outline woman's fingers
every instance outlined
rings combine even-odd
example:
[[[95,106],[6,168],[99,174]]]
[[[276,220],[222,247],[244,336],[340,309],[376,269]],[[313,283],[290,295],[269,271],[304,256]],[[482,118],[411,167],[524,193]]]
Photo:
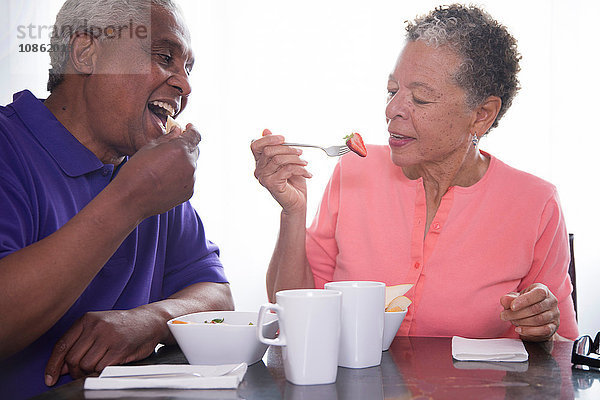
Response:
[[[284,154],[286,155],[278,155],[271,157],[263,162],[259,163],[262,164],[256,168],[255,172],[255,176],[260,175],[270,175],[275,173],[279,170],[289,165],[297,165],[303,167],[309,164],[306,161],[301,159],[296,155]]]
[[[518,326],[515,330],[523,339],[531,341],[542,341],[551,339],[554,334],[558,329],[558,325],[554,324],[545,324],[547,325],[529,327],[525,326]]]
[[[288,184],[288,180],[296,176],[307,178],[311,178],[312,176],[303,166],[292,164],[288,164],[278,168],[273,174],[260,174],[257,178],[261,185],[273,192],[278,193],[283,193],[286,189]]]
[[[256,164],[254,174],[259,183],[267,189],[284,210],[290,211],[306,209],[306,179],[313,176],[304,168],[309,164],[300,158],[302,150],[289,146],[282,145],[285,140],[283,136],[272,134],[269,130],[265,130],[262,137],[251,142],[251,148]]]
[[[269,145],[265,146],[262,146],[258,149],[260,153],[254,153],[257,168],[260,168],[269,162],[273,157],[289,155],[295,156],[299,157],[302,153],[302,150],[290,146],[276,145]]]
[[[268,134],[268,135],[253,142],[251,146],[256,162],[256,166],[254,174],[261,184],[271,191],[280,192],[285,189],[288,179],[294,176],[300,176],[308,178],[313,176],[304,168],[309,164],[298,156],[302,155],[302,150],[289,146],[282,146],[283,138],[275,135]]]
[[[546,325],[550,323],[555,323],[558,317],[558,316],[554,310],[547,310],[547,311],[537,314],[529,316],[524,318],[511,320],[515,326],[541,326]]]
[[[282,144],[285,140],[283,136],[279,135],[273,135],[271,134],[252,141],[250,147],[256,161],[262,156],[264,152],[266,147],[273,146],[277,146]],[[282,146],[280,147],[291,148],[290,146]]]
[[[502,306],[505,310],[509,310],[513,301],[514,301],[519,294],[515,292],[511,292],[501,297],[500,302]]]
[[[546,298],[541,301],[529,305],[516,311],[511,309],[502,311],[501,316],[502,320],[519,320],[527,318],[541,314],[547,311],[552,310],[556,308],[557,303],[555,298]]]
[[[523,338],[527,340],[534,340],[538,341],[550,339],[556,331],[560,323],[560,313],[557,299],[545,285],[538,283],[534,283],[515,297],[512,293],[506,295],[501,298],[501,302],[505,309],[501,312],[500,316],[502,320],[509,321],[516,326],[515,331]],[[511,297],[515,298],[509,303],[508,301]]]
[[[529,287],[520,293],[511,304],[511,310],[516,311],[529,307],[533,305],[541,302],[548,298],[553,296],[545,285],[538,284],[534,284]]]

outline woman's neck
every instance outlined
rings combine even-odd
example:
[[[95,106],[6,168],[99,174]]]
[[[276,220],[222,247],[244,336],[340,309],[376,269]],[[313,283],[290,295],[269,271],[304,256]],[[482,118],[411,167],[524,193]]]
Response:
[[[455,186],[468,187],[473,185],[483,178],[489,165],[490,159],[484,155],[476,148],[472,147],[466,155],[452,156],[440,161],[428,162],[402,168],[405,175],[412,180],[422,178],[426,198],[427,210],[427,219],[425,231],[425,236],[429,227],[434,218],[441,203],[443,197],[451,186]]]

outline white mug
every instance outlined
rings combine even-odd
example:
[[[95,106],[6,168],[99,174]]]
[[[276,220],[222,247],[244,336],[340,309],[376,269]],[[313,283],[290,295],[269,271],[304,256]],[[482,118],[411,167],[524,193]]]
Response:
[[[295,385],[308,385],[327,384],[335,382],[337,376],[338,356],[340,336],[341,304],[341,292],[319,289],[298,289],[280,291],[276,293],[276,304],[266,304],[260,307],[257,324],[258,339],[263,343],[268,345],[283,346],[282,355],[286,379]],[[270,310],[274,311],[278,314],[280,331],[278,338],[274,339],[265,338],[262,333],[262,327],[266,312]]]
[[[382,354],[382,345],[384,325],[385,295],[385,284],[381,282],[361,281],[342,281],[325,283],[325,289],[338,291],[342,292],[342,309],[339,366],[350,368],[365,368],[380,365]]]

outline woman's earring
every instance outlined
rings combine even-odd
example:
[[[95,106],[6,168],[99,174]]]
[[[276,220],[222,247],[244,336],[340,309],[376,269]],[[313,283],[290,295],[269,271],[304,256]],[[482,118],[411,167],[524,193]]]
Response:
[[[479,138],[476,133],[473,136],[472,142],[475,147],[478,145],[479,139]]]

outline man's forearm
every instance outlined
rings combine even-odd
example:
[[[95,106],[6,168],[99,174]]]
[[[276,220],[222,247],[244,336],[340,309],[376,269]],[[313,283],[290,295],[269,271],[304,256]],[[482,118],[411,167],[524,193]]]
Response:
[[[229,285],[226,283],[200,282],[189,286],[174,294],[167,299],[139,307],[137,310],[146,313],[154,321],[153,326],[156,332],[157,343],[173,344],[174,340],[165,322],[179,316],[191,313],[205,311],[225,311],[234,309],[234,304]]]
[[[188,313],[211,310],[230,310],[234,308],[228,284],[210,283],[197,283],[189,286],[167,299],[126,310],[112,310],[87,313],[74,324],[57,342],[46,366],[47,384],[54,385],[60,375],[65,373],[64,369],[66,364],[70,373],[75,379],[102,370],[109,365],[118,365],[146,358],[152,353],[158,343],[170,344],[175,343],[166,323],[170,319]]]
[[[59,230],[42,240],[0,259],[0,314],[3,320],[0,329],[0,359],[24,348],[49,329],[72,305],[130,232],[134,229],[138,222],[121,202],[121,198],[116,196],[115,191],[107,188]]]

